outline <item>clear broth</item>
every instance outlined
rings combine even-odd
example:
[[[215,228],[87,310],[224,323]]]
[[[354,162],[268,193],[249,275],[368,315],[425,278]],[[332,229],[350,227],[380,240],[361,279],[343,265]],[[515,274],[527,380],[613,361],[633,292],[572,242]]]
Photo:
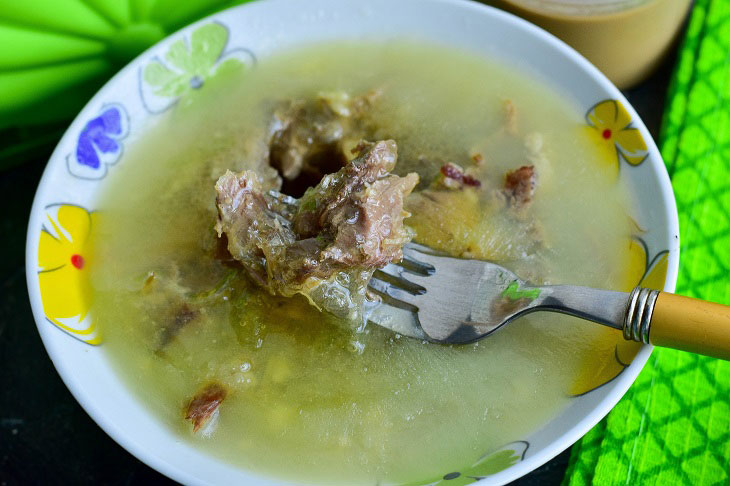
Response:
[[[438,153],[464,166],[474,150],[485,155],[482,177],[499,182],[505,171],[528,163],[523,135],[540,132],[546,157],[532,210],[543,226],[551,248],[539,256],[541,281],[623,288],[628,266],[627,239],[630,232],[626,194],[586,135],[580,109],[542,84],[495,62],[450,49],[404,42],[313,46],[261,60],[254,68],[212,79],[190,100],[179,104],[129,148],[122,162],[110,171],[99,207],[99,223],[92,239],[94,308],[104,339],[103,348],[129,386],[162,421],[195,446],[229,462],[277,477],[335,484],[395,483],[437,476],[469,465],[487,452],[526,437],[559,413],[570,401],[569,390],[599,344],[600,326],[557,315],[537,314],[518,320],[484,341],[462,346],[434,345],[399,336],[374,326],[361,329],[318,312],[303,299],[274,298],[254,288],[240,274],[229,278],[225,292],[212,291],[230,272],[210,256],[215,216],[214,181],[227,169],[242,170],[263,147],[256,141],[267,125],[273,100],[315,96],[320,91],[344,90],[354,94],[381,87],[384,95],[375,109],[383,137],[396,139],[400,150],[396,172],[418,171],[426,184],[439,169],[418,161],[421,153]],[[231,388],[213,427],[196,435],[183,417],[184,406],[205,382],[216,380]],[[174,291],[204,299],[200,316],[181,330],[161,356],[157,352],[160,316],[175,302]],[[496,136],[504,124],[503,103],[510,99],[518,111],[520,137]],[[518,232],[497,218],[489,226],[493,240],[519,249]],[[151,271],[171,288],[165,298],[148,296],[140,289]],[[505,264],[519,270],[519,256]],[[418,239],[429,244],[429,234],[418,234]]]

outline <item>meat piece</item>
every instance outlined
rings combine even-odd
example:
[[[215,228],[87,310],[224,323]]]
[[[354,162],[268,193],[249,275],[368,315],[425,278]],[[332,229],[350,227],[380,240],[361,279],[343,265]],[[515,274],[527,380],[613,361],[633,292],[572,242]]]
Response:
[[[368,135],[361,126],[362,119],[377,98],[377,91],[353,98],[344,92],[334,92],[321,95],[312,101],[297,100],[288,102],[275,110],[270,130],[271,134],[270,147],[270,164],[279,171],[284,180],[284,192],[294,195],[300,195],[306,187],[315,185],[325,174],[337,171],[347,163],[346,141],[352,139],[356,141]],[[299,179],[298,188],[289,183]]]
[[[264,194],[254,172],[246,171],[238,175],[228,171],[216,184],[219,217],[216,227],[219,235],[226,234],[231,255],[241,263],[255,281],[273,293],[288,296],[300,293],[308,297],[313,304],[339,315],[351,315],[373,271],[378,267],[402,258],[402,247],[413,235],[402,223],[407,214],[403,209],[403,201],[419,181],[416,173],[401,177],[390,174],[397,160],[397,147],[394,141],[381,141],[376,143],[362,143],[356,148],[357,157],[336,173],[325,175],[317,186],[311,188],[298,200],[270,191]]]
[[[437,179],[437,184],[443,185],[445,187],[451,189],[460,189],[465,186],[475,187],[476,188],[481,187],[481,182],[474,177],[466,173],[461,166],[451,163],[447,163],[440,168],[441,179]]]
[[[269,285],[269,276],[266,266],[267,260],[277,260],[285,257],[286,247],[294,243],[295,237],[291,229],[291,223],[284,215],[277,213],[274,209],[279,206],[275,197],[264,192],[257,174],[252,171],[243,171],[239,176],[228,170],[216,183],[218,215],[216,227],[219,238],[226,234],[228,250],[233,258],[239,260],[255,282],[263,286]]]
[[[319,172],[316,162],[322,162],[323,156],[332,153],[336,154],[336,142],[342,136],[343,128],[336,115],[332,116],[317,105],[308,105],[300,100],[291,102],[275,111],[271,128],[270,155],[270,164],[277,169],[285,180],[293,180],[300,176],[302,172]]]
[[[193,425],[193,432],[196,432],[207,423],[223,401],[227,395],[227,390],[220,383],[210,383],[201,389],[192,399],[188,405],[186,411],[185,419],[190,420]]]
[[[362,144],[355,149],[360,155],[339,172],[325,176],[319,185],[307,191],[301,200],[300,209],[294,220],[294,230],[304,238],[325,234],[330,235],[331,243],[321,252],[324,260],[350,266],[378,267],[402,258],[401,248],[412,236],[403,228],[403,199],[417,185],[418,177],[414,172],[402,178],[388,173],[396,166],[397,148],[394,141],[382,141],[374,144]]]
[[[504,192],[511,206],[519,208],[522,207],[531,201],[536,188],[536,174],[533,165],[528,166],[523,166],[515,170],[506,173],[504,185]]]

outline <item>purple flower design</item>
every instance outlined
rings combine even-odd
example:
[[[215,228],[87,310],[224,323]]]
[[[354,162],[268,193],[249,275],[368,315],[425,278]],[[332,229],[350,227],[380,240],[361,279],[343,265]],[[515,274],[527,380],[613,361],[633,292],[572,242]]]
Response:
[[[67,163],[70,173],[77,177],[85,179],[100,179],[106,174],[106,165],[114,164],[120,158],[123,148],[120,141],[128,134],[128,116],[121,105],[112,104],[103,106],[99,115],[87,122],[78,137],[75,151],[67,156]]]
[[[114,107],[104,111],[102,114],[88,122],[86,126],[82,131],[79,137],[76,152],[77,161],[81,164],[86,165],[95,169],[99,168],[101,163],[99,157],[96,152],[97,148],[101,153],[111,153],[119,151],[120,147],[118,143],[109,136],[118,136],[122,133],[121,118],[118,108]]]

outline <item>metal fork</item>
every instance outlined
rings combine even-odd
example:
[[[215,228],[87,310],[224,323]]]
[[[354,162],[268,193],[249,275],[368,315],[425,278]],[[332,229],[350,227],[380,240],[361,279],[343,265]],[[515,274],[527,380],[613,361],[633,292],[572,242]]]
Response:
[[[639,287],[629,293],[567,285],[538,286],[530,284],[502,266],[489,262],[443,256],[424,246],[411,243],[403,247],[404,258],[397,264],[390,264],[375,272],[369,284],[369,290],[380,297],[381,303],[369,311],[368,320],[403,335],[440,343],[467,343],[486,337],[514,319],[532,312],[547,311],[568,314],[623,331],[624,339],[694,352],[730,360],[730,307]]]

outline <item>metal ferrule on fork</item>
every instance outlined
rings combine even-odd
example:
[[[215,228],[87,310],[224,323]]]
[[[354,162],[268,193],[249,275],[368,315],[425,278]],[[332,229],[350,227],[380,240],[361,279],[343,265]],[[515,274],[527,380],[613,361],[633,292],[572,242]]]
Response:
[[[630,295],[623,325],[623,335],[626,340],[631,340],[649,345],[649,335],[652,316],[658,295],[659,291],[636,286],[632,291]]]

